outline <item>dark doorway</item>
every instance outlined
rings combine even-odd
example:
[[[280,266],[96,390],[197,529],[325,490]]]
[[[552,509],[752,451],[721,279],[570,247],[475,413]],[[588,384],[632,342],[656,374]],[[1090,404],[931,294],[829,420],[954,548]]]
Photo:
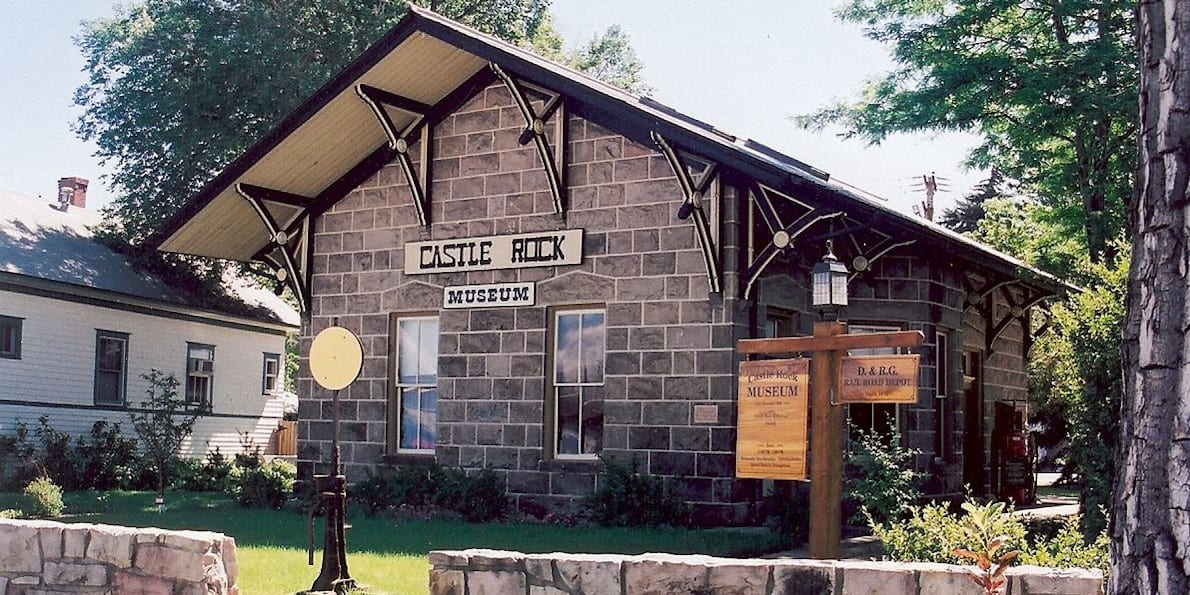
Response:
[[[985,474],[985,458],[983,416],[983,369],[981,352],[963,352],[964,389],[963,410],[963,483],[969,487],[971,493],[977,496],[983,495],[986,491]]]

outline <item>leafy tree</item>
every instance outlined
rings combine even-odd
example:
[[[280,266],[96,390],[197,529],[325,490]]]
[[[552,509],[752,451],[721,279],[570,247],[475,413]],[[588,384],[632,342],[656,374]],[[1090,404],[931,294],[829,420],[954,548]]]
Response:
[[[1055,219],[1070,233],[1079,234],[1092,261],[1114,256],[1111,242],[1123,228],[1133,157],[1130,143],[1135,130],[1135,95],[1136,65],[1133,57],[1132,2],[1121,0],[978,0],[962,1],[886,0],[851,0],[836,13],[843,20],[864,25],[866,36],[889,45],[896,65],[893,70],[868,83],[856,101],[841,102],[799,119],[804,125],[818,129],[834,123],[843,126],[844,134],[877,143],[894,133],[933,130],[975,131],[984,140],[968,157],[971,166],[994,166],[1030,187],[1054,211]]]
[[[1187,263],[1190,259],[1187,231],[1190,214],[1190,63],[1184,40],[1190,39],[1190,4],[1183,0],[1150,0],[1137,6],[1139,89],[1138,151],[1135,192],[1129,213],[1133,231],[1132,259],[1127,282],[1127,308],[1122,345],[1124,392],[1120,418],[1120,447],[1116,455],[1117,478],[1113,485],[1109,594],[1190,593],[1190,521],[1190,377]]]
[[[75,126],[79,137],[97,143],[100,161],[114,166],[110,181],[116,192],[102,235],[131,253],[208,180],[404,16],[406,3],[395,0],[326,0],[318,2],[227,0],[145,0],[117,10],[115,16],[86,23],[76,42],[87,59],[88,82],[76,91],[75,102],[85,110]],[[533,48],[548,40],[548,0],[431,0],[428,7],[503,39]],[[583,59],[574,63],[617,84],[639,85],[639,64],[621,32],[614,28],[575,55]],[[219,267],[201,267],[209,284],[219,280]],[[553,33],[554,47],[561,53],[561,42]],[[139,254],[147,261],[157,256]]]
[[[169,465],[180,449],[182,442],[191,434],[197,418],[197,413],[186,410],[184,401],[178,395],[179,381],[171,374],[164,374],[156,368],[141,376],[150,384],[146,394],[147,398],[142,402],[143,412],[130,411],[129,414],[145,454],[154,462],[158,476],[158,495],[163,498]]]

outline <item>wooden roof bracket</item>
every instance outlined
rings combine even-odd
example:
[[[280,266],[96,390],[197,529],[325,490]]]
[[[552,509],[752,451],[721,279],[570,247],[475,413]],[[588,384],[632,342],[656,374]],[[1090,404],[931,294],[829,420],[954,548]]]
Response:
[[[860,274],[871,269],[872,264],[893,250],[898,248],[905,247],[915,244],[917,240],[909,240],[893,243],[889,243],[892,239],[886,239],[874,244],[866,255],[858,248],[858,243],[854,243],[858,253],[852,261],[852,267],[853,271],[847,280],[852,281]]]
[[[357,84],[355,88],[358,96],[370,107],[388,138],[388,145],[395,153],[395,157],[404,174],[410,189],[419,225],[425,227],[430,224],[429,209],[430,175],[432,143],[432,125],[428,120],[428,114],[434,110],[432,106],[403,97],[391,92],[364,84]],[[398,130],[384,106],[395,108],[416,115],[415,119],[402,130]],[[420,145],[419,168],[415,175],[412,162],[408,153],[409,139],[420,132]]]
[[[567,127],[564,100],[561,95],[526,83],[519,83],[496,63],[489,63],[488,67],[507,87],[525,122],[526,127],[517,140],[523,145],[532,140],[544,165],[545,172],[551,193],[555,214],[562,216],[565,212],[564,196],[566,164],[565,153]],[[523,89],[529,88],[543,95],[549,96],[541,114],[536,114]],[[555,128],[555,145],[551,150],[545,130],[545,124],[553,117]]]
[[[1025,332],[1025,343],[1023,353],[1027,356],[1038,338],[1042,336],[1052,328],[1053,316],[1048,306],[1042,304],[1038,304],[1039,307],[1028,310],[1030,316],[1035,312],[1041,313],[1044,317],[1044,322],[1039,326],[1034,329],[1030,328],[1030,332]]]
[[[985,334],[985,350],[989,356],[995,352],[993,345],[996,339],[1010,326],[1013,321],[1020,321],[1022,325],[1024,348],[1023,353],[1027,353],[1031,341],[1027,315],[1030,309],[1054,294],[1047,292],[1030,293],[1027,285],[1021,284],[1026,290],[1025,296],[1018,301],[1015,295],[1009,289],[1010,285],[1019,283],[1019,281],[997,284],[1009,305],[1008,311],[1002,319],[993,323],[994,313],[994,305],[991,291],[987,295],[986,314],[985,319],[987,327]]]
[[[309,211],[303,207],[293,223],[286,230],[281,228],[265,206],[265,201],[282,202],[274,199],[283,198],[286,204],[310,204],[311,199],[276,190],[238,182],[235,186],[235,191],[253,207],[269,235],[269,244],[256,255],[264,262],[272,266],[274,276],[278,283],[289,287],[297,299],[300,311],[305,313],[309,308],[309,261]],[[274,252],[279,258],[271,257]]]
[[[749,300],[756,282],[767,267],[781,252],[790,248],[797,238],[819,222],[845,216],[847,212],[841,211],[830,212],[816,207],[802,215],[788,225],[774,230],[770,241],[752,261],[745,272],[743,298]],[[754,192],[749,194],[768,224],[771,215],[773,221],[779,221],[775,210],[768,216],[764,215],[765,208],[772,209],[765,192]],[[777,192],[771,188],[766,190],[770,192]]]
[[[695,228],[708,279],[710,293],[721,293],[722,289],[718,247],[715,242],[708,215],[703,205],[703,200],[717,174],[717,164],[711,162],[698,181],[693,179],[687,166],[681,157],[659,133],[652,131],[650,135],[659,148],[677,179],[683,194],[683,201],[677,213],[679,219],[691,218]]]

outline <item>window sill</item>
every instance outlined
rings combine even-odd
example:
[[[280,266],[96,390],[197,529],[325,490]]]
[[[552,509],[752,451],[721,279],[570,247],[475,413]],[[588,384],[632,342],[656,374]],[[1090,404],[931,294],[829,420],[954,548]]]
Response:
[[[579,472],[589,472],[592,467],[596,466],[600,463],[600,459],[596,456],[581,458],[573,457],[546,459],[541,461],[540,466],[540,471]]]
[[[390,466],[401,465],[420,465],[433,463],[436,459],[436,453],[431,451],[424,452],[400,452],[383,454],[381,458],[384,465]]]

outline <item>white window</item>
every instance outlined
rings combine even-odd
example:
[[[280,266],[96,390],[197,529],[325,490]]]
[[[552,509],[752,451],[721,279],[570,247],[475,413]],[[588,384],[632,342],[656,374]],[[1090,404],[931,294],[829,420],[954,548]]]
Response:
[[[125,401],[128,334],[98,330],[96,345],[94,399],[95,404],[114,405],[123,405]]]
[[[437,317],[408,317],[396,319],[396,344],[395,403],[390,403],[390,408],[398,411],[396,445],[398,451],[417,452],[432,452],[436,445],[436,423],[438,384],[438,350],[439,322]]]
[[[273,394],[278,389],[278,380],[280,372],[280,355],[273,353],[263,353],[262,376],[262,394],[267,395]]]
[[[866,432],[878,432],[882,433],[899,432],[899,421],[900,407],[895,404],[849,404],[847,407],[850,426]],[[904,330],[898,327],[867,325],[852,325],[848,327],[849,333],[856,334],[883,332],[892,332]],[[870,355],[890,355],[898,353],[898,348],[874,348],[872,349],[855,349],[849,350],[849,355],[855,356]]]
[[[605,337],[605,316],[603,310],[568,310],[555,312],[554,327],[552,389],[554,420],[554,455],[560,458],[592,458],[602,449],[603,421]]]
[[[0,358],[15,359],[21,359],[22,327],[23,319],[7,316],[0,316]]]
[[[187,406],[210,411],[212,407],[211,399],[213,386],[214,365],[214,346],[195,343],[187,343],[187,369],[185,399]]]

